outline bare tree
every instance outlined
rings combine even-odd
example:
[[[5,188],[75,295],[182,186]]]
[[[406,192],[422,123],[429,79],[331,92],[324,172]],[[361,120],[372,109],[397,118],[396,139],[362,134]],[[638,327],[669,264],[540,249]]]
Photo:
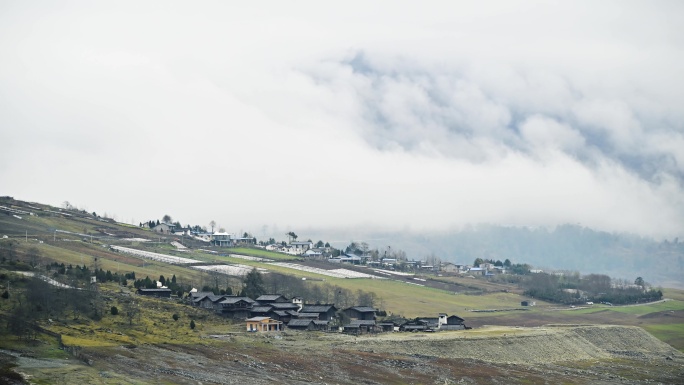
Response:
[[[166,214],[165,214],[162,219],[163,222],[166,223],[171,223],[172,221],[172,217],[170,215]]]
[[[214,230],[215,226],[216,226],[216,222],[213,220],[211,220],[209,224],[211,227],[211,231],[213,234]]]
[[[31,267],[35,267],[39,265],[41,260],[40,251],[35,247],[30,247],[26,253],[27,258],[28,256],[29,263]]]
[[[131,299],[130,299],[123,303],[124,314],[126,318],[129,322],[129,326],[133,326],[133,321],[140,318],[140,309],[136,303]]]

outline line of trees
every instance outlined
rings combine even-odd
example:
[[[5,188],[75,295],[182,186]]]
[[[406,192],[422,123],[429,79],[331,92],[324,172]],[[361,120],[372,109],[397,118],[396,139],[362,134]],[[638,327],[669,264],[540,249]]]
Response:
[[[165,278],[164,275],[160,275],[159,280],[152,280],[148,275],[143,279],[135,279],[134,272],[133,274],[134,284],[133,284],[136,289],[144,288],[147,289],[153,289],[158,287],[157,281],[163,286],[168,288],[179,297],[182,297],[185,292],[189,292],[192,288],[188,285],[183,285],[179,283],[175,275],[168,279]],[[209,289],[208,291],[213,291]]]
[[[284,295],[291,298],[297,296],[302,297],[307,303],[334,304],[339,308],[344,308],[357,305],[376,307],[382,301],[372,292],[367,292],[360,289],[355,291],[327,283],[315,282],[277,273],[272,273],[261,277],[261,283],[260,290],[252,294],[259,294],[276,293]],[[252,276],[245,284],[246,288],[248,282],[253,281],[260,282],[254,275],[262,275],[257,271],[251,271]],[[246,289],[245,294],[251,292]]]
[[[4,300],[11,300],[14,304],[8,316],[7,328],[12,333],[27,339],[35,338],[36,330],[33,325],[39,320],[49,318],[58,319],[64,317],[70,317],[75,320],[86,317],[96,320],[100,320],[105,310],[104,301],[99,291],[94,288],[81,290],[61,288],[51,285],[38,278],[30,277],[12,278],[15,289]]]
[[[552,302],[568,304],[580,304],[588,301],[597,302],[606,302],[614,304],[625,304],[654,301],[662,299],[662,291],[651,288],[646,289],[646,283],[639,277],[634,285],[617,284],[609,276],[601,274],[590,274],[582,277],[577,271],[573,273],[560,275],[544,273],[530,274],[522,284],[526,295],[536,298]]]

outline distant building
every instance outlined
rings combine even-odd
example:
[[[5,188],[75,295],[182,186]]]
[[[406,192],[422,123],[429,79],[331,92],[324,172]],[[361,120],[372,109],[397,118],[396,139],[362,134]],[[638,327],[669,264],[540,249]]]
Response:
[[[166,288],[146,289],[141,288],[137,290],[137,294],[142,295],[148,296],[152,296],[164,298],[170,298],[170,297],[172,293],[171,289]]]
[[[176,226],[172,224],[164,223],[160,223],[152,228],[153,231],[159,233],[165,234],[169,234],[173,232]]]

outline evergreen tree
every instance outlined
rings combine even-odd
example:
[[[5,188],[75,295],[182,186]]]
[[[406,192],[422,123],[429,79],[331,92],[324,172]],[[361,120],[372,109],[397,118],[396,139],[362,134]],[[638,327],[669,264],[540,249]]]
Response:
[[[260,272],[254,267],[250,272],[246,274],[243,282],[244,284],[244,289],[243,289],[245,296],[253,299],[258,297],[265,293],[263,278]]]

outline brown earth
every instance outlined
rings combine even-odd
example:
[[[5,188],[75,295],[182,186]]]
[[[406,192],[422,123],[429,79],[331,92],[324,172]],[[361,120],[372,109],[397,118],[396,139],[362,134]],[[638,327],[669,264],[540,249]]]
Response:
[[[91,366],[70,361],[68,365],[37,365],[35,361],[19,362],[18,370],[37,382],[106,384],[161,383],[186,384],[269,384],[275,382],[292,384],[487,384],[546,383],[550,384],[641,383],[649,382],[678,383],[684,376],[684,355],[637,327],[609,326],[546,326],[535,328],[489,327],[473,330],[425,334],[419,333],[393,333],[370,336],[353,336],[307,332],[288,332],[273,334],[236,333],[208,338],[206,344],[187,346],[169,344],[84,349],[93,362]]]

